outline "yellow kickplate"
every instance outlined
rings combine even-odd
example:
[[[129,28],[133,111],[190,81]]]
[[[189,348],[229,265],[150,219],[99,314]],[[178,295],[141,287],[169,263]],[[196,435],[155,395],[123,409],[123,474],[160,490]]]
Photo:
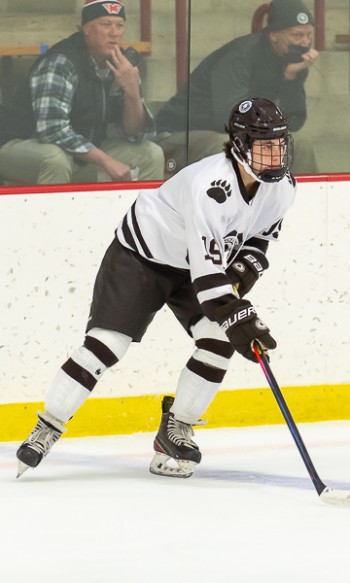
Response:
[[[76,437],[98,435],[127,434],[137,432],[154,432],[158,427],[161,415],[161,401],[163,394],[110,398],[89,398],[67,425],[67,437]],[[221,390],[203,417],[208,420],[207,428],[247,426],[284,423],[282,415],[270,389]],[[350,419],[350,385],[322,385],[298,387],[286,387],[282,388],[285,399],[296,422],[311,422],[331,420]],[[26,403],[0,404],[0,441],[19,441],[25,439],[36,423],[36,410],[43,410],[43,402]]]

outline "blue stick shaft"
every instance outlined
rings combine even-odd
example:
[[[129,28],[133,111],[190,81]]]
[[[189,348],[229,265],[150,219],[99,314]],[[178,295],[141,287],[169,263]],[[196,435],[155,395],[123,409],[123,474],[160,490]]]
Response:
[[[254,341],[253,346],[254,352],[262,369],[281,411],[298,449],[318,494],[320,495],[326,488],[326,486],[322,481],[318,475],[301,436],[283,395],[269,365],[267,358],[257,341]]]

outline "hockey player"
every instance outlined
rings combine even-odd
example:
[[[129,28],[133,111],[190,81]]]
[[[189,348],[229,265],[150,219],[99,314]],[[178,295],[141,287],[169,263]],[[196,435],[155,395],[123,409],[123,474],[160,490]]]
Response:
[[[44,412],[38,412],[39,422],[17,452],[20,476],[28,467],[36,468],[65,430],[65,425],[87,398],[106,369],[118,363],[132,342],[140,342],[155,314],[166,304],[194,341],[195,349],[179,378],[175,398],[165,397],[162,404],[162,421],[154,442],[155,454],[150,467],[152,473],[177,477],[189,477],[201,459],[199,448],[193,440],[193,427],[211,403],[227,371],[232,353],[236,351],[251,361],[257,361],[250,344],[256,338],[266,350],[276,348],[276,343],[267,327],[259,318],[249,300],[243,298],[268,266],[266,252],[269,241],[277,240],[283,218],[294,200],[295,182],[289,171],[292,148],[287,119],[274,103],[267,99],[253,98],[239,102],[232,110],[226,129],[229,137],[224,152],[208,157],[185,168],[157,189],[140,191],[138,197],[117,228],[115,238],[106,253],[97,275],[84,344],[62,365],[46,396]],[[177,461],[177,468],[171,468],[167,463],[170,458]]]

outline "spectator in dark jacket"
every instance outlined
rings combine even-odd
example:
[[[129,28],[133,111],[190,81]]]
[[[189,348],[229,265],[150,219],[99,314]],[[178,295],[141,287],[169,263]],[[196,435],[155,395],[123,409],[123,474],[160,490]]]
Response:
[[[134,179],[162,179],[164,166],[163,150],[155,143],[146,139],[148,133],[154,137],[154,121],[141,95],[139,71],[129,60],[121,47],[125,21],[125,7],[120,1],[86,0],[82,13],[81,31],[54,45],[34,66],[30,74],[9,103],[0,109],[0,173],[5,179],[16,183],[33,184],[109,181],[128,181]]]
[[[177,171],[186,164],[186,145],[188,140],[190,163],[222,150],[222,145],[225,140],[225,122],[234,102],[254,96],[264,97],[276,102],[290,121],[290,128],[293,133],[301,129],[305,122],[307,113],[304,84],[308,74],[308,69],[318,56],[318,52],[312,47],[313,27],[313,17],[301,0],[272,0],[268,15],[268,26],[260,33],[247,35],[233,40],[206,57],[190,75],[189,85],[180,90],[158,113],[156,120],[158,134],[157,141],[165,151],[168,171]],[[308,140],[300,139],[295,135],[296,147],[293,173],[317,173],[317,165],[311,144]],[[185,135],[188,128],[189,136]]]

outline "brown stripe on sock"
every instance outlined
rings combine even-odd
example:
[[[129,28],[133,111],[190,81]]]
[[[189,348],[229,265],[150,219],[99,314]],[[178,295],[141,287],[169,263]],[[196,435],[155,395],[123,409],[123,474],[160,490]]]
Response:
[[[225,375],[226,371],[209,365],[195,359],[191,358],[187,363],[187,368],[192,372],[196,374],[206,380],[210,382],[217,383],[221,383]]]
[[[84,347],[90,351],[96,356],[98,360],[103,363],[106,368],[110,367],[117,363],[118,359],[112,351],[103,343],[97,339],[91,336],[87,335],[84,342]]]
[[[234,349],[230,343],[225,341],[208,338],[203,338],[196,341],[197,348],[202,349],[220,356],[227,358],[231,358],[233,354]]]
[[[64,372],[74,380],[80,384],[85,388],[91,392],[96,385],[97,381],[88,371],[79,365],[70,358],[61,367]]]

